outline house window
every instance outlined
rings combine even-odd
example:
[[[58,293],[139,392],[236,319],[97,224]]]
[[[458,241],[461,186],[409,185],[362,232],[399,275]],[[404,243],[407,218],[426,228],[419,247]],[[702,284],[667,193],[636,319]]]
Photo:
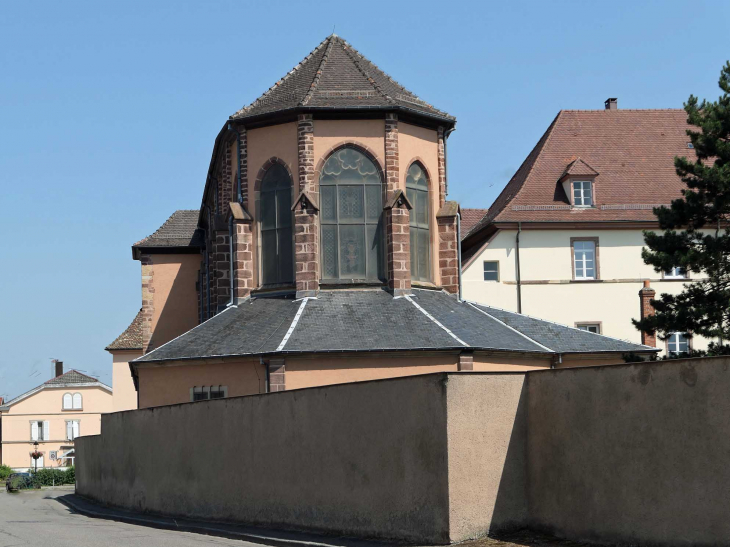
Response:
[[[579,323],[575,325],[578,329],[582,330],[596,334],[601,334],[601,327],[600,323]]]
[[[72,441],[79,436],[79,425],[81,423],[77,420],[73,420],[69,421],[66,421],[66,439]]]
[[[73,394],[73,409],[76,410],[81,410],[82,408],[82,396],[80,393],[77,393]]]
[[[579,280],[593,280],[598,278],[597,272],[596,253],[597,242],[594,240],[573,240],[573,247],[574,271],[574,279]]]
[[[44,467],[44,456],[40,456],[37,461],[35,460],[31,457],[30,461],[31,463],[29,468],[34,469],[38,468],[39,469]]]
[[[590,207],[593,205],[592,194],[592,185],[591,181],[573,181],[573,205],[577,207]]]
[[[226,398],[227,396],[227,386],[216,385],[218,386],[196,386],[190,389],[190,397],[192,402]]]
[[[329,280],[366,280],[377,281],[383,278],[382,182],[376,165],[361,152],[353,148],[346,147],[334,152],[324,164],[320,178],[321,207],[320,212],[322,260],[322,278]]]
[[[484,281],[499,281],[499,261],[484,261]]]
[[[674,332],[676,333],[671,333],[667,341],[667,345],[668,353],[676,355],[677,354],[688,353],[690,348],[689,345],[689,340],[688,336],[684,333]]]
[[[676,266],[668,271],[664,272],[664,279],[687,279],[687,271],[684,267]]]
[[[291,201],[292,181],[287,171],[282,165],[275,163],[266,171],[261,184],[260,200],[261,214],[262,262],[262,284],[268,284],[293,283],[293,253]]]
[[[31,441],[47,441],[50,439],[49,422],[47,421],[35,421],[35,420],[31,422]]]
[[[63,410],[71,410],[73,407],[72,398],[72,394],[68,393],[67,393],[63,395]]]
[[[430,230],[429,207],[429,186],[425,171],[418,163],[413,163],[408,170],[406,178],[406,185],[407,197],[413,208],[410,214],[410,244],[411,272],[413,280],[430,281]]]

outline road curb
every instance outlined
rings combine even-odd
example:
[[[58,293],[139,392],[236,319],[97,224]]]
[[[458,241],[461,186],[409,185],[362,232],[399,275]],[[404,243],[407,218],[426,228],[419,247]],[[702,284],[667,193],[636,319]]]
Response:
[[[285,533],[292,537],[285,537],[260,533],[237,529],[236,525],[206,524],[180,519],[137,514],[107,508],[77,494],[69,494],[54,499],[76,512],[92,518],[96,518],[152,527],[156,528],[223,537],[276,547],[359,547],[396,545],[382,542],[340,538],[332,537],[330,542],[328,537],[316,537],[322,541],[304,538],[311,537],[305,534]],[[298,540],[295,536],[301,536]]]

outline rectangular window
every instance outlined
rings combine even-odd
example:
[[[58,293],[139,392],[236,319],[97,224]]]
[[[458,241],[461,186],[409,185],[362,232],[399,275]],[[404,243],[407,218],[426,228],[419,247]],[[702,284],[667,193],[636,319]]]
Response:
[[[66,436],[67,440],[71,440],[72,441],[79,436],[79,420],[75,420],[71,421],[66,421]]]
[[[573,198],[574,196],[573,204],[577,207],[590,207],[593,205],[592,194],[592,183],[589,181],[575,181],[573,184]]]
[[[579,280],[593,280],[598,278],[597,274],[596,255],[596,240],[573,240],[573,246],[574,268],[574,279]]]
[[[668,271],[664,272],[664,279],[687,279],[687,270],[680,266],[676,266]]]
[[[219,386],[196,386],[190,389],[190,400],[193,402],[225,398],[227,397],[227,386],[217,385]]]
[[[689,352],[689,339],[685,332],[683,333],[676,332],[671,334],[667,341],[667,346],[669,354],[678,354],[685,353]]]
[[[577,323],[576,326],[578,329],[597,334],[601,334],[601,327],[600,323]]]
[[[49,421],[31,421],[31,441],[46,441],[50,439],[49,426]]]
[[[484,261],[484,281],[499,281],[499,261]]]

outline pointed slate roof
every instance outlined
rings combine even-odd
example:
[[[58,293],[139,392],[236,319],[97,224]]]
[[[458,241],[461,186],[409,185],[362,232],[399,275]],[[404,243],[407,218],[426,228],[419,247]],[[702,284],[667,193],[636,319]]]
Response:
[[[130,325],[111,343],[105,348],[107,351],[128,350],[143,350],[142,309],[140,309]]]
[[[331,110],[360,110],[367,109],[404,110],[454,123],[455,118],[427,103],[399,84],[340,37],[332,33],[294,68],[255,101],[234,114],[231,119],[245,119],[281,111],[297,109],[308,110],[326,109]]]

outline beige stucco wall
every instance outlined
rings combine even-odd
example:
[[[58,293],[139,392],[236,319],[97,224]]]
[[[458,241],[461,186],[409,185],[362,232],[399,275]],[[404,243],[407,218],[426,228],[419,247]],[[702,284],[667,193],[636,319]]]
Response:
[[[137,394],[129,365],[130,361],[142,356],[142,351],[128,351],[112,351],[112,364],[113,412],[137,409]]]
[[[195,286],[198,279],[198,273],[200,265],[200,255],[196,254],[151,254],[152,266],[153,310],[151,325],[151,334],[150,347],[156,348],[191,329],[198,324],[198,298]]]
[[[513,357],[503,354],[497,353],[483,354],[478,352],[474,354],[473,369],[476,372],[522,372],[550,367],[551,361],[550,357]]]
[[[314,162],[316,166],[333,147],[346,143],[358,144],[367,148],[374,154],[383,170],[385,166],[384,154],[385,138],[385,120],[314,120]]]
[[[642,230],[523,230],[520,235],[520,255],[522,284],[522,313],[573,327],[578,322],[602,322],[602,334],[641,344],[641,334],[632,326],[631,319],[639,319],[639,292],[645,279],[649,279],[658,299],[660,293],[676,294],[682,291],[683,281],[666,281],[641,259],[641,250],[644,243]],[[515,257],[515,230],[499,231],[479,256],[475,258],[462,274],[464,298],[511,311],[517,311],[517,295]],[[599,237],[598,253],[600,282],[572,282],[571,237]],[[483,261],[499,261],[500,282],[483,281]],[[706,349],[708,341],[696,336],[692,342],[695,349]],[[658,347],[664,349],[664,341],[658,341]],[[537,284],[531,282],[550,282]]]
[[[189,402],[190,398],[190,389],[199,386],[223,385],[227,387],[229,397],[261,393],[265,392],[266,370],[256,359],[252,360],[230,361],[225,362],[212,360],[207,362],[194,364],[142,365],[138,366],[139,390],[139,408],[143,408]]]
[[[51,462],[49,451],[60,451],[64,447],[74,446],[66,440],[66,420],[79,420],[79,435],[97,435],[100,430],[100,414],[112,411],[112,393],[98,387],[74,387],[72,388],[46,388],[9,407],[7,411],[2,411],[2,463],[14,468],[30,468],[31,459],[29,455],[33,448],[30,422],[35,421],[49,421],[50,440],[39,442],[39,451],[44,452],[44,465],[48,467],[57,466],[61,462]],[[82,393],[82,410],[63,410],[62,398],[65,393]]]

